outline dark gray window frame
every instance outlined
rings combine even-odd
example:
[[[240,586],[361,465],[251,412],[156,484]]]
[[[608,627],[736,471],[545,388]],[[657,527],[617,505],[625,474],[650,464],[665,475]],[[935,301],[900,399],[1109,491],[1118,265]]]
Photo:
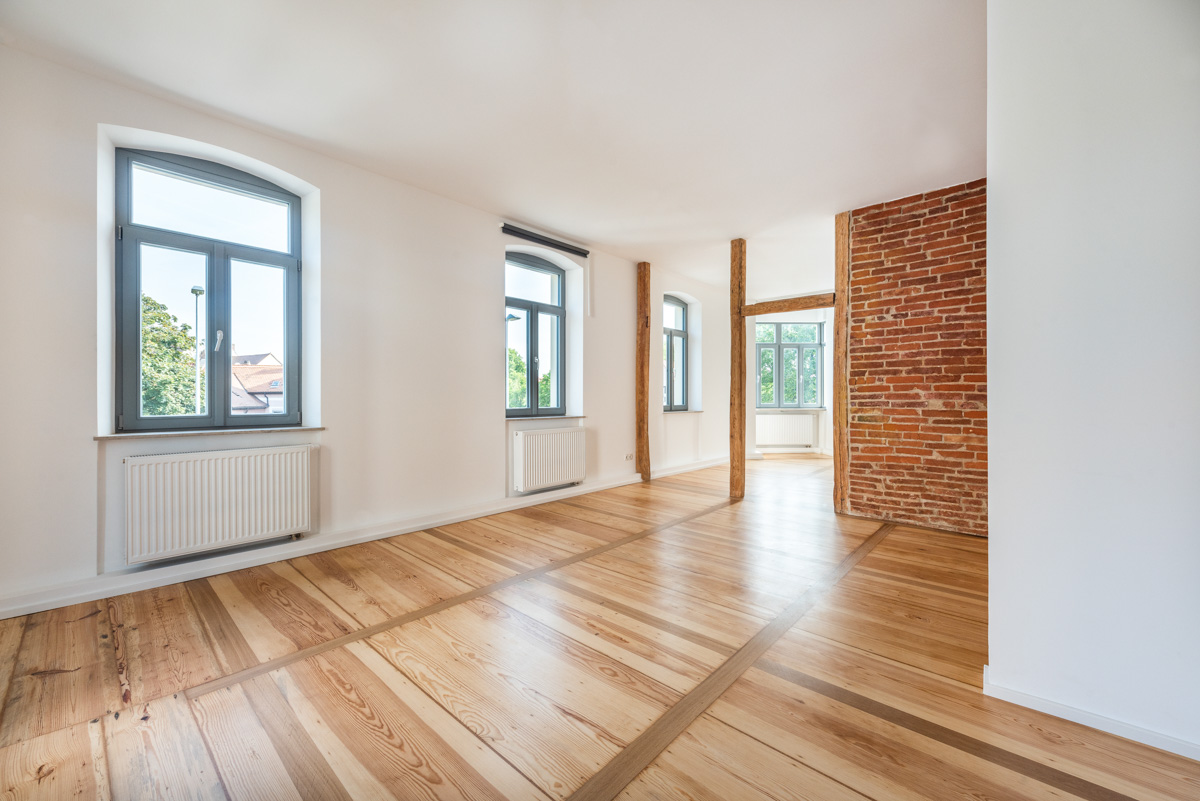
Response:
[[[120,148],[116,150],[116,322],[116,431],[183,431],[296,426],[301,424],[301,198],[262,178],[220,164],[174,154]],[[142,243],[206,254],[208,296],[207,331],[203,331],[208,367],[208,415],[181,417],[142,417],[140,413],[140,337],[141,311],[139,258]],[[131,223],[131,172],[134,162],[289,204],[289,249],[286,253]],[[232,260],[272,265],[285,269],[285,414],[237,415],[230,414],[229,380],[232,343],[230,278]],[[218,331],[222,332],[220,351],[214,351]]]
[[[552,274],[558,276],[558,304],[540,303],[524,299],[506,296],[505,301],[506,308],[519,308],[526,312],[528,321],[526,351],[528,361],[526,366],[527,384],[527,408],[507,408],[507,392],[506,397],[506,418],[564,416],[566,405],[566,387],[565,383],[566,365],[565,339],[566,325],[565,302],[565,270],[544,259],[527,254],[511,252],[506,254],[505,260],[523,268]],[[540,313],[558,317],[557,351],[560,356],[556,374],[558,405],[551,407],[538,406],[537,380],[533,378],[537,373],[539,362],[538,346]],[[506,372],[507,376],[507,348],[506,344]]]
[[[666,371],[667,377],[663,411],[688,411],[688,369],[689,353],[688,330],[688,304],[677,297],[670,295],[664,295],[664,305],[674,305],[682,310],[682,328],[674,328],[664,325],[663,331],[667,344],[665,349]],[[673,337],[682,337],[683,349],[683,365],[674,365]],[[677,368],[682,371],[682,398],[674,398],[674,372]]]
[[[756,409],[803,410],[825,408],[824,401],[825,386],[824,363],[824,323],[820,321],[787,321],[776,323],[756,323],[755,336],[757,340],[757,325],[774,325],[774,341],[769,343],[756,343],[755,367],[756,373],[755,395]],[[793,348],[798,351],[797,356],[798,404],[783,404],[782,382],[783,368],[783,350]],[[808,404],[803,402],[805,388],[803,374],[804,350],[816,350],[818,380],[817,403]],[[765,404],[761,402],[762,373],[761,375],[762,354],[763,350],[772,350],[776,375],[776,384],[773,403]],[[782,325],[817,325],[817,342],[807,343],[781,342]]]

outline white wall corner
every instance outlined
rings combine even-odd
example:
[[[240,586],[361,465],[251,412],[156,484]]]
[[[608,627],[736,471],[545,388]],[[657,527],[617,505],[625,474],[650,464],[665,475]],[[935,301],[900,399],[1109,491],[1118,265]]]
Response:
[[[1200,743],[1193,743],[1043,698],[1018,691],[992,682],[990,678],[989,666],[985,665],[983,671],[983,693],[988,696],[1083,725],[1141,743],[1194,760],[1200,760]]]
[[[726,457],[704,460],[682,465],[678,465],[661,469],[652,469],[650,478],[655,479],[703,469],[728,463],[729,459]]]

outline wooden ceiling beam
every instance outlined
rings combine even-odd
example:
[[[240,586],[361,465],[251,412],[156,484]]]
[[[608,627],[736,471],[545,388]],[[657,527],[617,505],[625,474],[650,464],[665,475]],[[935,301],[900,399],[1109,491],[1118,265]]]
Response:
[[[776,313],[804,311],[825,308],[835,307],[836,303],[835,292],[801,296],[767,301],[742,306],[741,313],[743,317]]]

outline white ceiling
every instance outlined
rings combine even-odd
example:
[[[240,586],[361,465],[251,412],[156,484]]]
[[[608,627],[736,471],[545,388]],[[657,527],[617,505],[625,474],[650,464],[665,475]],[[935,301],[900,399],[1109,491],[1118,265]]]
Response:
[[[474,206],[634,259],[663,260],[705,281],[727,282],[727,241],[739,235],[750,239],[751,270],[785,276],[806,259],[825,258],[826,249],[809,250],[837,211],[980,177],[985,173],[985,0],[444,0],[207,0],[191,3],[150,0],[0,0],[0,41],[198,107]],[[762,297],[798,290],[782,279],[752,294]]]

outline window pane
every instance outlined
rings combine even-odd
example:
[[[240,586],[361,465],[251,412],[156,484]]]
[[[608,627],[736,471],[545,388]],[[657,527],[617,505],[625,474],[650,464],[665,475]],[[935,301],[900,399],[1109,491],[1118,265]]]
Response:
[[[529,268],[510,262],[505,263],[505,293],[507,297],[516,298],[554,305],[561,305],[560,296],[559,275]]]
[[[806,343],[818,341],[817,332],[818,324],[798,323],[790,323],[788,324],[782,324],[782,341],[787,342]]]
[[[684,310],[678,305],[668,302],[664,302],[663,311],[664,327],[682,330],[684,326]]]
[[[155,417],[207,415],[208,409],[204,333],[207,329],[207,254],[173,249],[142,243],[139,250],[140,317],[140,411],[142,416]]]
[[[685,389],[684,384],[686,369],[684,338],[676,334],[673,338],[672,378],[673,396],[673,403],[678,406],[685,404]]]
[[[799,352],[797,348],[784,348],[782,353],[783,369],[783,393],[781,401],[783,405],[799,405]]]
[[[538,321],[537,369],[538,375],[538,408],[556,408],[560,405],[559,394],[559,364],[560,356],[558,346],[559,316],[539,312]]]
[[[803,369],[804,403],[815,405],[820,403],[818,351],[816,348],[804,348]]]
[[[764,348],[759,351],[759,405],[775,405],[775,383],[774,376],[775,358],[774,348]]]
[[[527,386],[528,362],[528,314],[523,308],[506,307],[507,382],[507,409],[523,409],[529,406]]]
[[[132,167],[132,204],[131,215],[133,223],[289,253],[289,204],[280,201],[246,193],[181,175],[134,163]]]
[[[286,414],[287,408],[285,366],[287,360],[285,311],[286,305],[286,276],[284,268],[232,259],[230,263],[231,318],[225,341],[230,353],[230,414],[235,415],[260,414]]]
[[[775,324],[770,324],[758,323],[756,326],[756,342],[763,343],[771,343],[775,342]]]
[[[663,402],[664,406],[670,405],[670,372],[669,347],[670,335],[664,332],[663,339]]]

